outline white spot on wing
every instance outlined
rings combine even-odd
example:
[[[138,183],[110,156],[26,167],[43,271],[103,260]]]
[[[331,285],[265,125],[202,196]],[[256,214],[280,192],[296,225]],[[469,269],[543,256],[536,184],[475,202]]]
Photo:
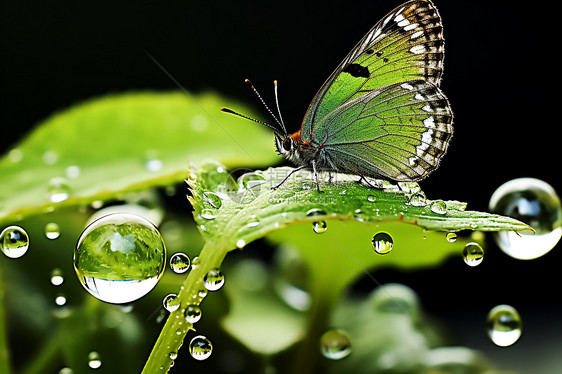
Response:
[[[424,122],[423,123],[426,128],[435,128],[435,125],[434,118],[435,117],[431,116],[422,121]]]
[[[428,113],[434,112],[433,108],[428,104],[426,105],[423,107],[422,106],[422,110],[424,110],[426,112],[430,112]]]
[[[410,51],[411,53],[418,54],[424,53],[426,51],[426,47],[423,45],[416,45],[412,47],[411,46]]]
[[[414,29],[419,25],[415,23],[414,24],[410,24],[404,27],[405,32],[406,31],[409,31]]]

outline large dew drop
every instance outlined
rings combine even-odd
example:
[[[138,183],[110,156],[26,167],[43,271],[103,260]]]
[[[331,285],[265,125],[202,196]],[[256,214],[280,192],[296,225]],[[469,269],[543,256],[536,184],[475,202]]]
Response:
[[[508,305],[498,305],[489,312],[487,319],[487,329],[488,335],[492,342],[497,345],[503,347],[509,346],[515,343],[520,338],[522,331],[522,324],[520,316],[516,309]]]
[[[18,226],[7,226],[0,234],[0,248],[4,254],[8,257],[13,258],[18,258],[24,255],[27,251],[29,247],[29,239],[28,235],[24,229]]]
[[[339,360],[344,358],[348,356],[351,352],[351,340],[348,334],[342,330],[337,329],[333,329],[326,332],[321,336],[320,341],[320,350],[323,356],[329,359],[334,360]]]
[[[145,295],[153,289],[162,275],[165,267],[165,247],[162,237],[156,227],[142,217],[126,213],[114,213],[101,218],[91,223],[84,231],[78,241],[74,254],[74,268],[80,282],[89,293],[102,301],[119,304],[132,302]]]
[[[504,231],[497,233],[494,237],[498,245],[505,253],[514,258],[524,260],[537,258],[549,252],[558,242],[562,235],[562,211],[560,199],[553,188],[545,182],[534,178],[518,178],[505,183],[494,192],[490,200],[489,207],[490,211],[515,218],[528,224],[535,230],[535,234],[510,232]]]
[[[189,346],[189,351],[192,357],[197,360],[204,360],[208,358],[211,354],[213,348],[211,343],[205,336],[199,335],[191,339]]]

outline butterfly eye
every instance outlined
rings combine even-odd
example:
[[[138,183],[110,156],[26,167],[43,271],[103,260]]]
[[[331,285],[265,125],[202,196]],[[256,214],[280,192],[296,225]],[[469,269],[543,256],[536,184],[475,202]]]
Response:
[[[285,151],[289,151],[292,147],[292,139],[288,137],[284,139],[283,144],[282,144]]]

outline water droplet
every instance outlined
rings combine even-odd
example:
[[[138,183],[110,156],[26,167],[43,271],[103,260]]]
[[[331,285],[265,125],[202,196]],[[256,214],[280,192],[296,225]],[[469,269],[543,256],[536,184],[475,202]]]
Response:
[[[187,272],[190,266],[190,260],[188,256],[184,253],[175,253],[170,259],[170,266],[173,271],[177,274],[181,274]]]
[[[99,209],[103,207],[104,203],[102,200],[94,200],[96,201],[92,201],[91,206],[94,209]]]
[[[193,338],[190,342],[189,346],[189,350],[192,357],[197,360],[204,360],[208,358],[211,354],[213,348],[211,343],[205,336],[199,335]]]
[[[57,286],[61,285],[64,281],[62,270],[58,268],[54,268],[51,273],[51,277],[50,280],[52,285]]]
[[[482,261],[484,256],[484,250],[479,244],[474,242],[469,242],[465,247],[462,254],[463,256],[464,262],[468,265],[472,267],[479,265]]]
[[[75,165],[71,165],[66,168],[65,173],[66,177],[70,179],[76,179],[80,176],[81,172],[81,168]]]
[[[51,222],[46,224],[45,229],[45,236],[49,239],[53,240],[58,238],[60,235],[60,228],[58,224],[54,222]]]
[[[68,199],[70,192],[70,188],[66,179],[62,177],[55,177],[50,180],[47,187],[47,191],[50,201],[54,203],[58,203]]]
[[[209,291],[205,288],[204,288],[200,290],[199,289],[197,296],[200,300],[202,300],[207,296],[208,292]]]
[[[66,297],[62,294],[60,294],[55,297],[55,304],[59,306],[63,306],[65,305],[67,301]]]
[[[372,203],[376,201],[376,197],[372,195],[371,195],[367,197],[367,201]]]
[[[179,309],[180,305],[180,300],[178,299],[176,294],[172,293],[167,295],[166,295],[163,300],[163,307],[169,312],[173,312]]]
[[[91,351],[88,355],[88,366],[93,369],[97,369],[101,367],[102,363],[99,353],[95,351]]]
[[[119,304],[133,302],[151,291],[158,282],[163,273],[165,266],[165,246],[161,235],[154,225],[142,217],[127,213],[114,213],[101,218],[91,223],[80,236],[74,254],[74,268],[80,282],[87,291],[95,297],[103,301]]]
[[[324,211],[318,208],[314,208],[309,210],[308,210],[306,214],[309,217],[315,217],[327,215],[328,214]]]
[[[420,191],[415,193],[408,197],[408,199],[406,203],[408,205],[419,207],[423,207],[427,205],[425,193],[424,195],[423,191]]]
[[[74,374],[74,372],[71,368],[67,367],[64,367],[59,370],[58,374]]]
[[[393,239],[388,233],[384,232],[380,232],[373,236],[372,241],[372,246],[375,251],[379,254],[383,255],[387,254],[392,250],[393,246]]]
[[[158,172],[162,170],[163,168],[163,163],[160,159],[154,158],[150,158],[145,161],[145,167],[148,171],[153,172]]]
[[[522,324],[520,316],[516,309],[508,305],[502,304],[491,309],[487,317],[487,329],[488,335],[492,342],[497,345],[503,347],[509,346],[515,343],[520,338],[522,331]]]
[[[257,216],[253,215],[252,214],[249,218],[249,222],[247,223],[247,227],[251,228],[255,228],[255,227],[259,226],[260,222],[259,218]]]
[[[398,185],[393,184],[389,181],[385,180],[380,180],[380,187],[387,192],[396,192],[400,191],[400,189]]]
[[[404,192],[408,194],[413,194],[417,193],[421,191],[421,188],[417,182],[398,182],[398,187]]]
[[[203,218],[209,220],[216,219],[215,212],[213,209],[209,209],[205,208],[207,209],[202,209],[200,215]]]
[[[204,192],[203,195],[203,200],[211,207],[215,209],[219,209],[222,205],[222,201],[221,197],[217,194],[213,192]]]
[[[192,324],[194,324],[198,322],[201,318],[202,314],[200,307],[196,305],[188,305],[186,308],[184,313],[186,321]]]
[[[13,258],[18,258],[24,255],[27,251],[29,247],[29,239],[28,235],[24,229],[18,226],[7,226],[0,234],[0,248],[4,254],[8,257]]]
[[[454,232],[450,232],[446,234],[446,238],[449,243],[453,243],[456,242],[457,238],[457,234]]]
[[[242,249],[246,244],[245,240],[241,239],[236,242],[236,244],[237,248]]]
[[[446,214],[447,212],[447,205],[444,201],[440,200],[435,200],[437,201],[433,201],[430,206],[430,210],[434,213],[439,214]]]
[[[207,290],[212,291],[216,291],[220,289],[224,284],[225,280],[224,276],[221,271],[217,268],[213,268],[215,269],[212,269],[205,275],[204,280],[204,285]]]
[[[196,269],[200,264],[200,260],[198,256],[196,256],[192,259],[191,263],[191,266],[192,270]]]
[[[364,222],[365,220],[365,216],[364,218],[363,211],[360,209],[356,209],[353,214],[353,218],[357,221],[360,222]]]
[[[255,172],[249,172],[251,173],[246,173],[241,176],[237,179],[237,184],[238,182],[239,189],[246,190],[252,189],[260,186],[267,182],[264,176],[260,175]],[[261,189],[260,187],[256,189]]]
[[[175,360],[178,356],[177,352],[174,351],[169,353],[169,357],[171,360]]]
[[[344,358],[348,356],[351,352],[351,340],[349,336],[345,331],[337,329],[333,329],[326,332],[321,336],[320,341],[320,349],[323,356],[329,359],[334,360],[339,360]]]
[[[321,234],[326,232],[327,230],[327,225],[326,221],[316,221],[314,222],[313,223],[313,231],[318,234]]]
[[[536,230],[536,234],[531,234],[502,231],[494,234],[495,242],[505,253],[514,258],[523,260],[534,259],[540,257],[550,251],[559,241],[562,236],[562,211],[560,199],[553,188],[545,182],[534,178],[519,178],[507,182],[498,188],[493,194],[490,200],[489,207],[490,211],[515,218],[528,224]]]
[[[42,158],[44,163],[48,165],[52,165],[58,162],[59,157],[57,153],[55,151],[51,150],[44,152]]]

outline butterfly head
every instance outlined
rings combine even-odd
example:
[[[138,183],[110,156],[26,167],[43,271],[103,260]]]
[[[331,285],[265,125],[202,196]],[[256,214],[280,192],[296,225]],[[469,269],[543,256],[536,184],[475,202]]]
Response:
[[[282,155],[286,157],[293,151],[294,147],[294,142],[292,138],[288,135],[278,134],[280,133],[275,133],[275,143],[277,151],[280,155]]]

